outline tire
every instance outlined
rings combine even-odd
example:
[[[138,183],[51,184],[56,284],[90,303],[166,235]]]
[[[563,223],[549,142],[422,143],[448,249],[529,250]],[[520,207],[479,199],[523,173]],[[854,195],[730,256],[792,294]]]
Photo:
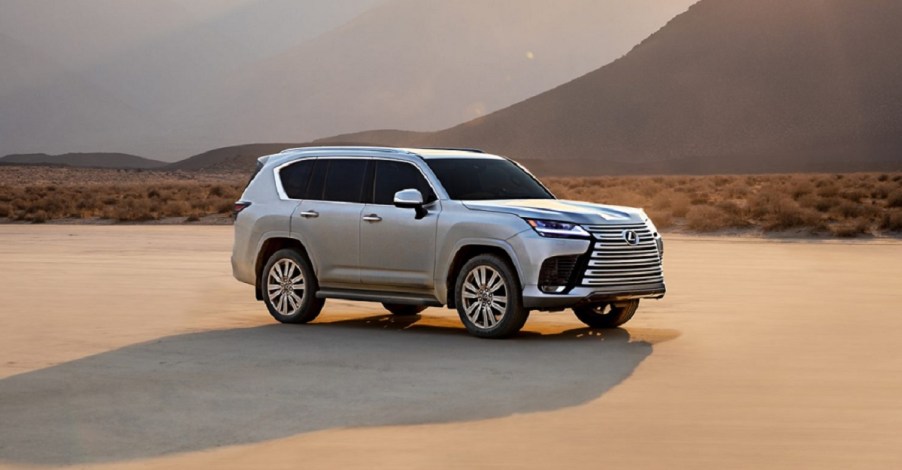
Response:
[[[466,262],[461,269],[456,280],[454,293],[458,314],[470,334],[483,338],[501,338],[508,337],[518,332],[524,325],[530,312],[523,308],[519,282],[514,270],[508,262],[495,255],[486,254],[477,256]]]
[[[426,306],[400,304],[382,303],[383,307],[387,310],[394,315],[399,316],[411,316],[419,314],[427,308]]]
[[[279,322],[293,324],[310,322],[318,316],[324,306],[324,299],[316,298],[315,294],[319,288],[314,271],[305,256],[293,249],[284,249],[278,251],[271,256],[261,274],[261,289],[265,303],[271,315]]]
[[[624,324],[630,320],[636,312],[639,305],[639,300],[634,300],[620,304],[602,303],[585,305],[573,308],[574,313],[583,323],[592,328],[604,329],[615,328]]]

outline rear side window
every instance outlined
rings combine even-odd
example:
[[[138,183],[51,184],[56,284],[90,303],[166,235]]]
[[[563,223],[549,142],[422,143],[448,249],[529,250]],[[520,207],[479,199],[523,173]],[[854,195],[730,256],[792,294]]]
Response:
[[[279,173],[283,189],[288,198],[293,199],[305,199],[308,186],[314,165],[314,160],[304,160],[281,169]]]
[[[357,203],[362,202],[363,187],[367,170],[368,161],[359,159],[351,160],[334,159],[332,160],[320,160],[329,162],[329,164],[325,179],[325,185],[322,199],[327,201],[344,202],[352,202]]]
[[[425,202],[433,202],[436,197],[420,171],[412,164],[394,161],[376,161],[375,176],[373,187],[373,204],[392,205],[395,193],[405,189],[418,189],[422,194]]]

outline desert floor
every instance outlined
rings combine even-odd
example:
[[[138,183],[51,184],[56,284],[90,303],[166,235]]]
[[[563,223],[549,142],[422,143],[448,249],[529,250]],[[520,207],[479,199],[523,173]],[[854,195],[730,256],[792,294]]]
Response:
[[[670,292],[663,301],[646,301],[626,329],[599,333],[586,329],[569,313],[534,313],[519,338],[503,341],[479,340],[466,335],[454,312],[434,308],[411,320],[392,319],[376,305],[330,301],[316,323],[304,326],[278,326],[254,299],[252,289],[230,278],[231,227],[139,226],[0,226],[0,467],[159,468],[474,468],[902,468],[902,244],[898,241],[842,242],[680,237],[667,238],[665,268]]]

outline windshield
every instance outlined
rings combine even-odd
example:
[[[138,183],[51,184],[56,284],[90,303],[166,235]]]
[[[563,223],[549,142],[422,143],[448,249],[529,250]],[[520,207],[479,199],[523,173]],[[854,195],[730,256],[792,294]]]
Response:
[[[511,161],[504,159],[458,158],[448,159],[428,159],[427,163],[448,193],[451,199],[460,200],[532,199],[554,199],[553,195],[534,178]]]

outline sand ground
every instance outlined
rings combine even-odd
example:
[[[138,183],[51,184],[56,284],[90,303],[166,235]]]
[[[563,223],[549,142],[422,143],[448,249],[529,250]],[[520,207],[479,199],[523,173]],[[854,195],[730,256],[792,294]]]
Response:
[[[902,244],[893,241],[835,242],[669,237],[664,262],[670,292],[663,301],[647,301],[624,330],[600,333],[587,330],[569,313],[533,314],[520,338],[490,342],[467,337],[453,312],[432,308],[414,320],[391,319],[375,305],[331,301],[314,325],[276,326],[246,286],[230,277],[231,227],[0,226],[0,467],[157,468],[610,468],[902,468]]]

